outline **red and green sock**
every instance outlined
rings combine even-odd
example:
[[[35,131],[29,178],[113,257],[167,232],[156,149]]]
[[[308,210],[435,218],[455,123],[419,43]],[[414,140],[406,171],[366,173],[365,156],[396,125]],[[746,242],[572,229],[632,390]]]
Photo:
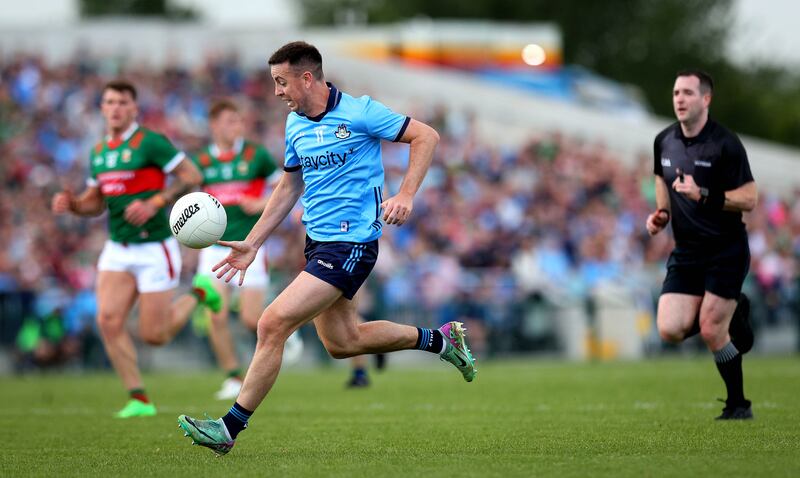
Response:
[[[129,391],[129,395],[131,399],[135,399],[143,403],[149,403],[149,400],[143,388],[136,388],[138,389],[133,389]]]

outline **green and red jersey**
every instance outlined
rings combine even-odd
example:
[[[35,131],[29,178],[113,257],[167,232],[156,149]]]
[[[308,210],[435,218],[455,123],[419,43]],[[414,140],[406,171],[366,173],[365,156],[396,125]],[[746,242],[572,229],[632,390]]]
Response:
[[[86,184],[99,187],[106,201],[109,211],[109,228],[111,240],[122,243],[140,243],[161,241],[171,236],[165,209],[161,209],[149,220],[141,226],[135,226],[124,219],[124,211],[129,204],[138,199],[143,200],[156,194],[164,188],[167,174],[172,171],[185,156],[182,152],[175,148],[165,136],[133,123],[125,133],[117,140],[106,139],[95,146],[90,154],[90,177]]]
[[[217,198],[224,207],[227,215],[227,228],[221,240],[244,240],[259,218],[261,214],[247,215],[239,205],[243,198],[259,199],[263,197],[267,179],[276,169],[275,161],[263,146],[239,138],[235,143],[232,151],[222,152],[214,143],[192,158],[204,175],[203,190]]]

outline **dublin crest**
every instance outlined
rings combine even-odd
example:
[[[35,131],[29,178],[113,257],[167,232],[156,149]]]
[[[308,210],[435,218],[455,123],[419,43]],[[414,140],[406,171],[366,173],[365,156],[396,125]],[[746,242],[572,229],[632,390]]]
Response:
[[[338,127],[334,134],[335,134],[336,138],[340,139],[344,139],[348,138],[351,134],[351,132],[349,131],[344,123],[343,123],[338,126]]]

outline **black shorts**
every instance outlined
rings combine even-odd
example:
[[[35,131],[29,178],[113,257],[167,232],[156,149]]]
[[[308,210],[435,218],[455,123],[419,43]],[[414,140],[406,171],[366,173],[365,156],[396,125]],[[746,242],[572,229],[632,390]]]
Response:
[[[746,235],[742,238],[718,244],[699,247],[676,247],[671,254],[667,263],[667,274],[664,280],[661,293],[680,293],[699,296],[703,296],[706,291],[727,299],[738,299],[750,264],[750,254],[748,241]]]
[[[378,239],[365,243],[343,242],[324,242],[316,241],[306,236],[306,242],[304,254],[307,261],[305,271],[341,290],[345,298],[352,300],[356,293],[369,275],[373,268],[378,256]]]

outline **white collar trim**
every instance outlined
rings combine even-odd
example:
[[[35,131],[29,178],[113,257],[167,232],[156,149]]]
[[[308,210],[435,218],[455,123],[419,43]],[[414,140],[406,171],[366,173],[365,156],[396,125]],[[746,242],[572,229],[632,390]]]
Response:
[[[244,144],[244,138],[240,137],[234,141],[233,150],[237,156],[238,155],[241,154]],[[216,143],[212,143],[209,148],[209,151],[213,157],[219,157],[222,151]]]
[[[139,126],[138,122],[134,121],[129,127],[121,136],[122,141],[127,141],[134,133],[139,127]],[[113,138],[109,135],[105,136],[106,141],[109,141]]]

